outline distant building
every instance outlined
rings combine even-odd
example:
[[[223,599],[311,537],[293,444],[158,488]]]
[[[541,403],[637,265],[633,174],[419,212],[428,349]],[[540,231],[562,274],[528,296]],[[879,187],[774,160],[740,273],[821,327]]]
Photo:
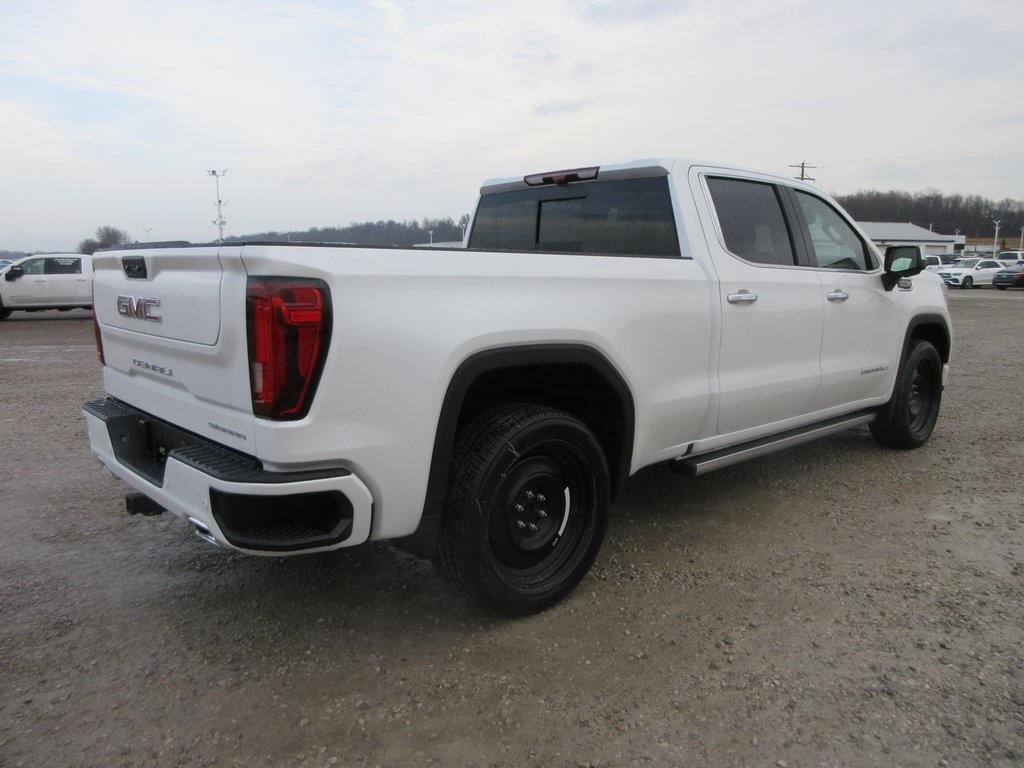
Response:
[[[963,249],[966,238],[962,235],[944,235],[908,222],[858,222],[859,226],[882,251],[888,246],[899,245],[915,245],[920,248],[922,255],[929,254],[936,255],[957,253]]]

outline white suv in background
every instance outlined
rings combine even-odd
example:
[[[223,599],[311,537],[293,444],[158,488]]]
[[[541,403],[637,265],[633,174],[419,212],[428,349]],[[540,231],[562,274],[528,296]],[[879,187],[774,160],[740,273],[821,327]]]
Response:
[[[992,285],[994,275],[1006,266],[999,261],[989,258],[960,258],[950,265],[941,269],[938,274],[948,286],[970,288],[982,285]]]
[[[0,320],[5,319],[15,310],[36,311],[48,309],[68,310],[75,308],[90,308],[92,304],[92,264],[91,257],[78,254],[48,254],[26,257],[14,262],[3,271],[3,278],[0,282]]]

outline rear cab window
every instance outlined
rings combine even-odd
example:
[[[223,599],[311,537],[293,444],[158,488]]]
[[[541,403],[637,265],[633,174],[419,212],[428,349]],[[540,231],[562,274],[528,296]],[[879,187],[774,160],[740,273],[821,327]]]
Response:
[[[469,242],[469,248],[489,250],[511,250],[668,258],[680,256],[679,242],[667,176],[541,186],[533,188],[485,194],[480,198]]]

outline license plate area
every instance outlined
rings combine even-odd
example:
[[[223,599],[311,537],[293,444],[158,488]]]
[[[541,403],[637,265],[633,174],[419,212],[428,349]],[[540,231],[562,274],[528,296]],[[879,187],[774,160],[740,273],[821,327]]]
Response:
[[[162,487],[168,455],[176,448],[183,448],[194,443],[196,439],[189,433],[161,421],[133,414],[125,414],[106,421],[114,453],[119,462],[155,485]]]

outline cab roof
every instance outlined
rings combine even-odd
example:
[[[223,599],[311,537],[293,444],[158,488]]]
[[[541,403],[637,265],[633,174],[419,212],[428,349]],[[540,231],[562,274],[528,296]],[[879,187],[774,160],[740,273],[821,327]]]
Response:
[[[571,174],[577,171],[597,171],[595,180],[600,181],[665,176],[675,173],[685,173],[691,166],[704,166],[774,178],[797,187],[804,186],[799,180],[749,168],[726,163],[674,157],[638,159],[626,162],[597,165],[571,169],[563,169],[533,173],[517,177],[496,177],[484,181],[480,188],[481,195],[531,188],[538,182],[530,183],[526,179]]]

